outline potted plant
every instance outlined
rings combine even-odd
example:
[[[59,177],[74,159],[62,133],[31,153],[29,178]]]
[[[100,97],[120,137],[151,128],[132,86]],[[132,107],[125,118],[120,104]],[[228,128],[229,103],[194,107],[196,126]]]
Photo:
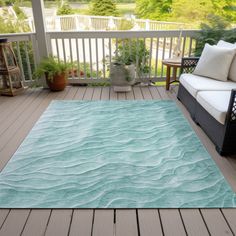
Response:
[[[135,78],[137,74],[139,77],[145,66],[146,70],[148,66],[146,64],[149,54],[146,48],[145,49],[145,44],[143,40],[124,40],[121,44],[120,42],[116,51],[116,56],[112,58],[114,59],[110,66],[110,72],[111,84],[116,92],[126,92],[131,90],[131,86],[135,83]]]
[[[63,91],[67,84],[68,75],[68,71],[71,67],[71,63],[66,63],[52,56],[43,59],[38,66],[35,72],[35,76],[38,78],[44,75],[45,75],[47,84],[49,88],[53,91]]]

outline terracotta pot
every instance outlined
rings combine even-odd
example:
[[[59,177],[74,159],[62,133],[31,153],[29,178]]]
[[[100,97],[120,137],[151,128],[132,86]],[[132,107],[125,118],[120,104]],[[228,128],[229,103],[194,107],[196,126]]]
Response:
[[[48,79],[46,74],[46,79],[48,87],[53,91],[60,91],[64,90],[67,84],[67,77],[65,73],[57,75],[56,75],[52,78],[54,79]]]

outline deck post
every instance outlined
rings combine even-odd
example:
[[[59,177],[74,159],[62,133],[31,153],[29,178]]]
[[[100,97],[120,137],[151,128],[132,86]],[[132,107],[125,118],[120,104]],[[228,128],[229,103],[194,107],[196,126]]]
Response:
[[[46,28],[44,14],[44,4],[43,0],[32,0],[32,6],[34,21],[36,36],[38,47],[38,53],[40,61],[43,58],[48,56],[49,55],[48,50],[47,38],[46,33]],[[47,87],[45,79],[46,78],[42,78],[42,84],[44,88],[48,88]]]

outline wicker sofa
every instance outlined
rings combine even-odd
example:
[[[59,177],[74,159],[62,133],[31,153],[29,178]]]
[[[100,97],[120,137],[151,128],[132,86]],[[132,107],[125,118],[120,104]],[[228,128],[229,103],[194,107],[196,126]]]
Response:
[[[194,69],[198,61],[198,58],[182,58],[182,73],[180,77],[180,83],[177,97],[188,110],[192,118],[205,132],[215,145],[219,154],[223,156],[236,154],[236,82],[230,81],[223,82],[200,76],[195,75],[191,73]]]

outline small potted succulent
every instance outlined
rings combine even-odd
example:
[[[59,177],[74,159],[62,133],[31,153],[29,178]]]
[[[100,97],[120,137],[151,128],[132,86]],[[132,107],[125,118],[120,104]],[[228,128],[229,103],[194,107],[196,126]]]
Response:
[[[34,74],[37,78],[41,77],[41,76],[45,75],[47,84],[49,88],[53,91],[63,91],[67,84],[68,75],[68,71],[72,68],[70,63],[66,63],[52,56],[43,59],[38,66]]]

